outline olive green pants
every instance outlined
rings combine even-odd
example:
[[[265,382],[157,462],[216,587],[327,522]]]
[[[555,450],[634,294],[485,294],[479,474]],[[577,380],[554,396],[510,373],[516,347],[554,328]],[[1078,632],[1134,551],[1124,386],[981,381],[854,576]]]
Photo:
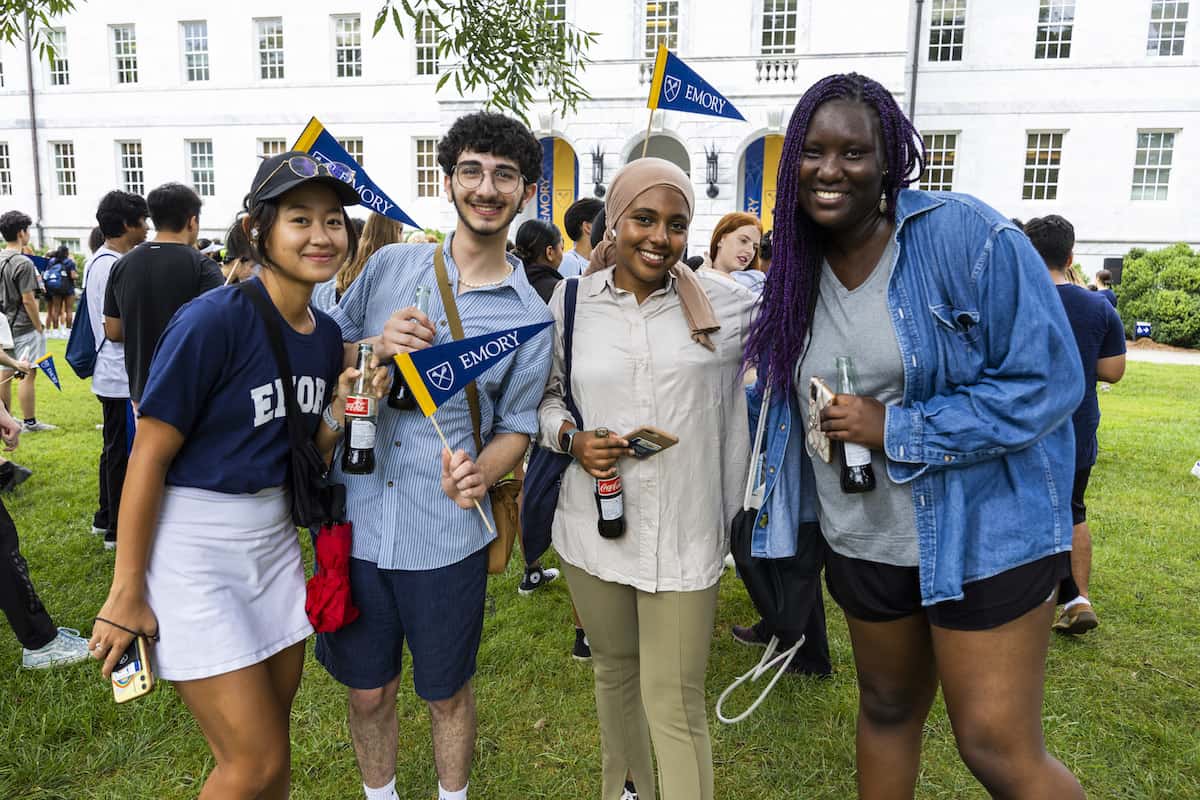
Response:
[[[631,773],[642,800],[656,800],[651,744],[659,767],[662,800],[713,800],[713,769],[704,687],[716,607],[718,586],[699,591],[646,593],[625,585],[602,580],[563,562],[567,581],[592,651],[602,758],[602,800],[619,800],[627,771]]]

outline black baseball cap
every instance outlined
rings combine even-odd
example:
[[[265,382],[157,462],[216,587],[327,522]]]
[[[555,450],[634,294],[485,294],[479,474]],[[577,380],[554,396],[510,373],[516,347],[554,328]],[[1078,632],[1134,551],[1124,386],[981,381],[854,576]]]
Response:
[[[330,186],[343,206],[359,204],[362,200],[353,186],[354,172],[352,167],[343,164],[316,160],[310,154],[300,151],[290,151],[264,159],[256,173],[251,191],[247,198],[247,208],[253,209],[259,202],[274,199],[305,183],[320,182]]]

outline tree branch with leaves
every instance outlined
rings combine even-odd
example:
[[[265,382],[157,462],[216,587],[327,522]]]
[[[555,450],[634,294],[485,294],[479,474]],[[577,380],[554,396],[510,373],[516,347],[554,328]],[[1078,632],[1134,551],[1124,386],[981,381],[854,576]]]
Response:
[[[387,0],[377,14],[374,27],[375,36],[390,22],[403,39],[407,31],[432,38],[441,75],[437,85],[438,92],[451,81],[460,96],[486,87],[486,107],[513,113],[528,122],[527,111],[534,105],[536,93],[542,90],[563,115],[576,110],[579,102],[590,97],[579,78],[589,62],[587,51],[599,36],[549,14],[545,0]]]
[[[11,46],[25,39],[26,21],[31,32],[31,46],[44,61],[53,55],[53,48],[46,35],[46,29],[54,25],[54,17],[69,13],[75,9],[74,0],[0,0],[0,39]]]

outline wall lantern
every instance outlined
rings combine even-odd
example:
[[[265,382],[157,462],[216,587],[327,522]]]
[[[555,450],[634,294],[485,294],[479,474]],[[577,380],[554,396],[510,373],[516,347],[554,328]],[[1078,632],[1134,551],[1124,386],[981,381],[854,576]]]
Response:
[[[606,189],[603,185],[604,181],[604,152],[598,144],[595,149],[591,152],[592,166],[592,181],[595,185],[594,188],[594,195],[598,198],[604,197]]]
[[[711,199],[715,199],[719,193],[719,189],[717,185],[719,173],[719,154],[714,144],[710,148],[706,148],[706,179],[709,185],[707,191],[707,196]]]

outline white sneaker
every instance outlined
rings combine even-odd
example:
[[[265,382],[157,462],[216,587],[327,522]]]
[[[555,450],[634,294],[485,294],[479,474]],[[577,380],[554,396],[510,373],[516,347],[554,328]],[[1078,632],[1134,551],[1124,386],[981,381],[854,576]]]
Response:
[[[1200,459],[1195,464],[1191,470],[1191,474],[1200,480]]]
[[[58,426],[56,426],[40,421],[36,421],[32,423],[26,422],[22,422],[22,431],[28,433],[49,431],[56,430]]]
[[[35,650],[23,649],[22,667],[28,669],[44,669],[81,662],[89,658],[87,640],[80,636],[78,630],[60,627],[56,638],[42,648]]]

